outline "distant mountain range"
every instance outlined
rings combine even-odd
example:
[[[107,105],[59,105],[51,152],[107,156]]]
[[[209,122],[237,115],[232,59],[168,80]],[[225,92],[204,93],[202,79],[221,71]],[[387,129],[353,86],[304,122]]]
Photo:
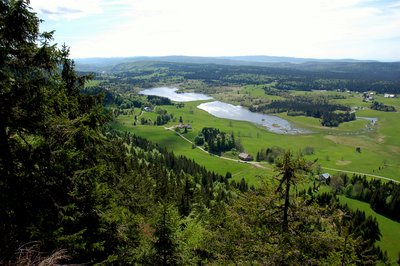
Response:
[[[234,60],[241,61],[253,62],[268,63],[295,63],[316,62],[345,62],[349,63],[360,62],[379,62],[375,60],[367,60],[345,59],[325,59],[303,58],[289,57],[273,56],[269,56],[259,55],[257,56],[245,56],[219,57],[221,58]]]
[[[126,57],[104,58],[90,58],[74,59],[78,70],[83,71],[99,71],[104,70],[122,63],[145,62],[151,61],[152,62],[161,62],[184,63],[207,64],[234,65],[268,66],[269,67],[293,67],[293,64],[314,63],[349,63],[372,62],[377,62],[379,61],[367,60],[343,59],[323,59],[301,58],[289,57],[267,56],[235,56],[213,57],[182,56],[173,56],[151,57],[142,56],[138,57]]]
[[[111,73],[131,71],[145,68],[149,70],[162,65],[169,68],[175,65],[187,65],[185,66],[202,64],[210,67],[215,65],[224,66],[231,68],[238,67],[246,67],[259,68],[259,72],[266,68],[273,69],[288,69],[316,74],[319,76],[330,73],[330,76],[337,74],[354,74],[375,79],[386,80],[400,80],[400,62],[382,62],[371,60],[339,59],[338,60],[285,57],[267,56],[243,56],[221,57],[204,57],[182,56],[164,56],[162,57],[135,57],[113,58],[96,58],[76,59],[75,61],[77,70],[83,72],[107,72]]]

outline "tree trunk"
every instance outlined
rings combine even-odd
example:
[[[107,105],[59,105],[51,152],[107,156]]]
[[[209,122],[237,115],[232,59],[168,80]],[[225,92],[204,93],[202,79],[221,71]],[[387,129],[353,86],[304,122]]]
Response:
[[[286,178],[286,182],[285,197],[284,206],[283,215],[284,213],[282,227],[283,232],[287,232],[288,230],[288,215],[290,200],[289,202],[290,186],[290,177],[288,177]]]
[[[0,168],[0,172],[2,172],[3,177],[8,176],[11,174],[13,167],[13,161],[12,156],[9,145],[8,144],[8,138],[5,125],[4,125],[3,121],[0,120]]]

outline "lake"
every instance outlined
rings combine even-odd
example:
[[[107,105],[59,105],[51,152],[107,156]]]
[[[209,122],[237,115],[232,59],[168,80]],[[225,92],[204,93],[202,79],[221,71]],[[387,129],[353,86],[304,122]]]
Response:
[[[207,112],[216,117],[234,120],[251,122],[262,126],[272,132],[282,134],[296,134],[309,133],[309,131],[295,127],[286,120],[276,116],[252,112],[243,107],[230,104],[218,101],[213,101],[200,104],[197,107]],[[208,95],[197,93],[177,93],[178,88],[159,87],[158,88],[146,89],[138,93],[145,95],[154,95],[168,98],[173,101],[182,102],[205,100],[214,99]]]
[[[163,87],[160,87],[156,88],[146,89],[139,92],[139,94],[148,95],[152,95],[164,97],[168,98],[173,101],[180,102],[186,102],[204,100],[208,100],[213,99],[213,98],[207,95],[198,93],[179,93],[175,92],[179,89],[175,88]]]
[[[295,134],[310,133],[304,129],[296,128],[293,126],[286,120],[276,116],[257,113],[252,112],[245,108],[222,102],[218,101],[209,102],[200,104],[198,108],[203,110],[217,117],[222,118],[229,119],[233,120],[246,121],[261,125],[266,128],[270,131],[275,133],[284,134]]]

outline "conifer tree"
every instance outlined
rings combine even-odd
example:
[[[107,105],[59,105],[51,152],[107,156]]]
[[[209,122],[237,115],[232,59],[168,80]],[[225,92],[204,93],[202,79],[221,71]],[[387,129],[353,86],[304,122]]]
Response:
[[[104,248],[101,244],[94,249],[88,248],[84,244],[100,242],[102,237],[99,233],[100,218],[96,211],[96,205],[104,201],[96,184],[106,173],[102,158],[110,146],[101,134],[100,128],[105,121],[100,105],[100,98],[88,95],[81,95],[80,91],[86,79],[76,74],[72,60],[68,58],[69,50],[64,46],[61,50],[51,44],[53,32],[39,32],[40,21],[29,6],[29,1],[23,0],[0,1],[0,157],[0,248],[0,258],[7,258],[13,255],[18,247],[30,241],[40,240],[46,250],[51,250],[60,245],[70,245],[72,255],[93,253],[86,258],[96,259],[96,250]]]
[[[301,179],[301,174],[310,171],[311,164],[307,162],[302,158],[295,158],[292,154],[288,149],[276,164],[276,169],[278,173],[278,176],[280,176],[279,185],[276,192],[280,192],[284,200],[282,212],[283,212],[282,229],[283,232],[287,232],[289,227],[289,219],[290,197],[290,190],[292,185],[296,186],[298,181]]]
[[[154,265],[177,265],[177,248],[175,232],[177,230],[176,225],[177,214],[176,214],[174,209],[170,206],[166,202],[161,203],[159,216],[157,221],[154,235],[156,239],[154,246],[155,252],[154,261]]]

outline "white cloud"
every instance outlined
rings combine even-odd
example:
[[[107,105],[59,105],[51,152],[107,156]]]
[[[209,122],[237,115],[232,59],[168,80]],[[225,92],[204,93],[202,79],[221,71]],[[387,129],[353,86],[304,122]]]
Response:
[[[86,0],[82,1],[78,0],[31,0],[31,7],[40,15],[45,16],[52,20],[60,20],[65,19],[70,20],[80,18],[91,15],[102,14],[101,0]]]
[[[386,4],[371,0],[279,0],[204,0],[200,1],[190,0],[128,0],[102,1],[90,0],[91,4],[82,7],[82,0],[79,4],[83,14],[98,14],[102,12],[101,16],[118,16],[124,22],[94,36],[89,32],[83,41],[70,43],[72,55],[76,57],[106,56],[157,55],[168,55],[175,54],[211,56],[222,55],[242,55],[259,54],[310,57],[339,58],[343,57],[376,58],[389,56],[386,47],[394,47],[394,41],[390,44],[379,41],[400,36],[400,9],[396,8],[399,3]],[[394,51],[391,56],[400,59],[400,52]],[[69,7],[78,8],[78,4]]]

